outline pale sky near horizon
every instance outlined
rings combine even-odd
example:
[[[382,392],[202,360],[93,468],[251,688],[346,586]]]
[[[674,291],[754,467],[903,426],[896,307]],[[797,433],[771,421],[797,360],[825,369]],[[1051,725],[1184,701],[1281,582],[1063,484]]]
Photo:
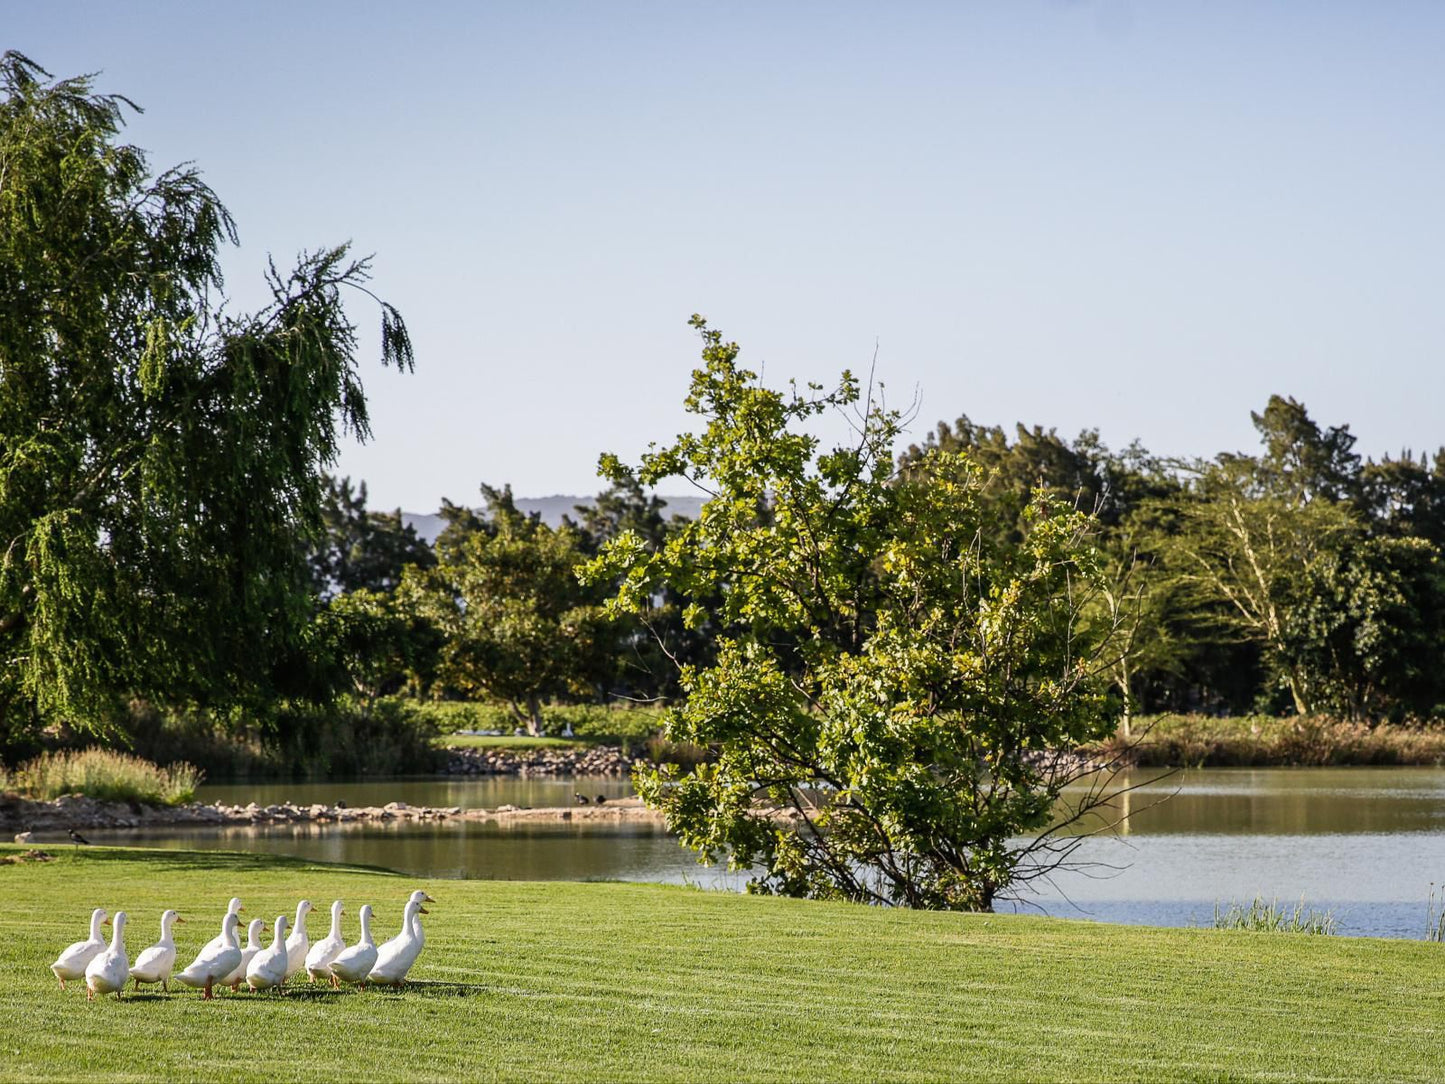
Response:
[[[894,404],[919,399],[915,440],[941,418],[1099,430],[1114,448],[1137,438],[1160,455],[1205,455],[1255,446],[1249,415],[1275,391],[1302,399],[1320,424],[1348,423],[1368,455],[1445,444],[1445,311],[1437,297],[1444,272],[1445,4],[1209,2],[811,3],[134,3],[0,1],[0,48],[18,49],[59,76],[99,70],[98,89],[126,94],[146,108],[126,132],[158,168],[193,159],[238,220],[243,246],[225,257],[236,305],[257,306],[263,261],[349,239],[375,257],[375,290],[403,310],[417,347],[417,373],[400,377],[375,361],[375,307],[356,297],[375,439],[346,451],[338,471],[369,482],[372,506],[432,512],[442,497],[474,504],[479,482],[511,483],[519,496],[596,493],[599,452],[630,458],[688,425],[680,406],[698,350],[687,316],[704,312],[772,382],[866,369],[873,355]]]

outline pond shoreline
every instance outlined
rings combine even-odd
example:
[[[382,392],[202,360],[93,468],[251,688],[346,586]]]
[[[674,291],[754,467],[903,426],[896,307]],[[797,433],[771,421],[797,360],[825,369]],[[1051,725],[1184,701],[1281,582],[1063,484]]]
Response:
[[[351,807],[344,803],[300,805],[291,803],[234,805],[193,803],[175,806],[152,806],[137,802],[105,802],[79,795],[67,795],[45,803],[7,794],[0,796],[0,832],[23,837],[26,833],[62,830],[190,826],[201,827],[236,827],[301,823],[332,824],[400,822],[483,821],[586,822],[661,822],[662,815],[644,805],[640,798],[630,797],[570,807],[527,808],[504,804],[494,809],[478,808],[414,806],[404,802],[391,802],[381,806]]]

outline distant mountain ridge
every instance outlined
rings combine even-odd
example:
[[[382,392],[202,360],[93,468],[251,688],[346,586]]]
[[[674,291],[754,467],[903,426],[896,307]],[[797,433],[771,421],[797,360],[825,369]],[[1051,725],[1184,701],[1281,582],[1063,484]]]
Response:
[[[578,505],[591,507],[595,502],[595,497],[555,495],[538,498],[515,498],[514,503],[519,510],[525,513],[540,513],[542,521],[553,527],[560,526],[564,516],[569,516],[575,521],[579,518],[576,509]],[[403,522],[415,528],[417,534],[433,545],[446,524],[440,515],[402,512]],[[666,503],[663,513],[665,519],[677,514],[692,519],[697,517],[706,498],[701,496],[660,496]]]

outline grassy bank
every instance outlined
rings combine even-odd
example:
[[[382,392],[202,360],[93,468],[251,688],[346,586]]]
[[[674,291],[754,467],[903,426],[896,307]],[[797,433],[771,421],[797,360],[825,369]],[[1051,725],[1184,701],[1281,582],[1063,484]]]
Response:
[[[0,792],[12,791],[30,799],[48,801],[65,794],[77,793],[103,801],[136,801],[156,805],[179,805],[192,801],[202,776],[194,767],[183,762],[161,766],[134,756],[98,748],[41,754],[13,770],[0,769]]]
[[[405,994],[304,989],[283,999],[242,996],[204,1005],[193,991],[86,1003],[80,990],[59,991],[46,968],[58,950],[82,935],[90,907],[100,904],[129,911],[132,955],[152,940],[160,909],[175,905],[189,920],[180,943],[185,957],[211,935],[227,896],[241,895],[249,914],[271,918],[305,894],[323,909],[332,898],[375,903],[383,932],[391,933],[413,878],[257,856],[65,847],[53,863],[0,866],[0,967],[7,1005],[0,1024],[7,1079],[541,1079],[570,1081],[636,1079],[1439,1079],[1445,1072],[1437,1025],[1445,1003],[1441,947],[1425,943],[1128,927],[1027,917],[924,914],[636,885],[433,882],[427,949]]]
[[[1319,717],[1249,717],[1161,716],[1136,719],[1136,745],[1120,737],[1090,748],[1091,753],[1111,758],[1124,756],[1143,767],[1355,766],[1445,766],[1445,728],[1437,725],[1409,727],[1385,723],[1374,726]]]
[[[617,744],[632,742],[641,743],[654,736],[662,726],[662,709],[650,706],[547,704],[542,709],[543,735],[556,737],[569,728],[578,739]],[[445,736],[460,730],[498,731],[503,735],[511,735],[521,724],[519,717],[504,704],[446,701],[405,701],[409,708]]]
[[[581,740],[541,736],[513,735],[471,735],[454,733],[441,736],[437,741],[443,748],[506,749],[513,750],[568,749],[581,747],[589,743]]]
[[[263,721],[241,715],[221,716],[199,711],[161,710],[141,702],[132,705],[128,714],[114,721],[114,732],[104,737],[107,745],[158,764],[187,762],[212,782],[241,779],[302,779],[419,774],[437,770],[446,760],[435,744],[438,732],[431,720],[404,701],[391,700],[368,704],[344,700],[333,705],[281,705]],[[62,731],[52,742],[73,749],[95,743],[94,735]],[[30,750],[21,755],[9,755],[12,762],[30,759]]]

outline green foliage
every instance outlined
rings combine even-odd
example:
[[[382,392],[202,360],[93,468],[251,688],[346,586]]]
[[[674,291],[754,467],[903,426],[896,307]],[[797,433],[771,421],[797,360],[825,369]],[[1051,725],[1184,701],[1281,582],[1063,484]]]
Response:
[[[358,588],[333,598],[319,614],[319,652],[345,670],[353,694],[369,701],[404,688],[417,694],[432,683],[444,642],[435,624],[414,606],[414,596]]]
[[[898,476],[892,465],[901,418],[870,400],[846,371],[835,390],[774,391],[737,364],[738,347],[694,317],[703,339],[703,366],[695,371],[686,405],[704,427],[646,455],[636,472],[605,456],[602,469],[617,483],[683,477],[712,492],[697,521],[680,526],[658,547],[629,532],[612,539],[584,574],[590,581],[617,584],[611,610],[646,615],[665,589],[689,599],[687,622],[717,629],[715,663],[681,668],[686,701],[667,717],[666,739],[716,750],[716,760],[683,772],[665,767],[638,776],[639,793],[665,813],[671,828],[704,856],[762,868],[755,890],[933,908],[988,909],[997,895],[1052,868],[1072,844],[1060,844],[1049,815],[1075,763],[1054,755],[1109,731],[1097,652],[1108,637],[1087,638],[1079,614],[1100,579],[1087,516],[1040,491],[1030,500],[1017,544],[994,544],[998,532],[984,513],[980,470],[962,453],[931,448]],[[831,410],[854,418],[856,441],[824,453],[805,426]]]
[[[325,494],[322,512],[323,532],[309,554],[315,590],[324,596],[355,591],[390,592],[398,586],[405,566],[431,567],[436,561],[431,548],[412,526],[403,523],[401,511],[381,512],[367,510],[367,484],[354,489],[350,479],[324,478]]]
[[[80,751],[68,750],[42,754],[9,773],[0,768],[0,789],[12,791],[33,799],[50,800],[66,794],[80,794],[103,801],[136,801],[156,805],[178,805],[192,801],[203,774],[189,763],[179,762],[162,767],[141,758],[110,750],[92,747]]]
[[[644,706],[621,706],[548,703],[541,706],[541,730],[543,734],[557,736],[570,727],[577,738],[593,741],[643,741],[654,736],[663,726],[663,710]],[[516,714],[508,705],[482,702],[440,701],[417,700],[409,702],[412,710],[429,721],[441,734],[452,734],[461,729],[488,731],[493,730],[509,735],[517,724]]]
[[[435,747],[438,730],[408,703],[383,701],[374,704],[343,697],[325,705],[292,704],[275,707],[262,718],[237,710],[224,713],[167,708],[141,703],[132,704],[127,714],[113,723],[116,741],[145,759],[182,759],[201,767],[209,780],[286,778],[297,779],[357,776],[389,776],[436,771],[443,759]],[[74,737],[62,732],[62,741]]]
[[[293,271],[267,273],[272,302],[253,315],[228,315],[223,306],[218,246],[236,238],[232,219],[193,167],[151,174],[144,153],[118,141],[127,101],[93,93],[89,77],[47,83],[48,73],[13,51],[0,58],[0,465],[0,702],[8,726],[61,721],[98,731],[133,696],[174,703],[262,705],[281,697],[327,695],[314,666],[312,601],[301,539],[320,526],[324,469],[337,455],[341,433],[369,434],[367,411],[355,358],[356,334],[341,304],[342,288],[364,289],[368,261],[350,259],[344,246],[303,256]],[[382,302],[382,361],[410,369],[412,349],[399,315]]]
[[[1357,534],[1357,527],[1347,508],[1323,499],[1302,502],[1264,487],[1259,462],[1237,455],[1203,468],[1191,490],[1172,503],[1173,531],[1157,543],[1177,582],[1182,604],[1213,615],[1219,636],[1247,639],[1259,644],[1271,669],[1288,688],[1296,710],[1304,715],[1315,708],[1317,674],[1308,666],[1291,631],[1291,614],[1309,597],[1309,586]]]
[[[1340,546],[1309,570],[1299,597],[1287,611],[1284,637],[1290,655],[1312,679],[1314,704],[1321,710],[1355,719],[1399,719],[1414,712],[1436,713],[1445,702],[1445,673],[1440,666],[1445,633],[1445,566],[1438,547],[1419,537],[1361,538]]]
[[[1331,911],[1319,911],[1306,907],[1303,898],[1292,909],[1280,906],[1277,900],[1267,902],[1261,897],[1256,897],[1248,906],[1233,902],[1222,910],[1217,902],[1214,909],[1213,927],[1217,929],[1256,932],[1289,933],[1312,935],[1334,935],[1337,930],[1337,919]]]
[[[297,779],[340,778],[369,775],[390,776],[434,771],[443,764],[444,754],[436,747],[437,731],[407,702],[393,699],[359,704],[344,699],[335,705],[294,704],[277,713],[275,725],[263,739],[281,775]]]
[[[542,701],[562,693],[593,694],[605,644],[602,613],[595,600],[598,592],[579,585],[575,571],[583,558],[581,535],[568,525],[556,530],[516,509],[509,489],[482,487],[490,505],[488,520],[472,524],[461,523],[439,552],[439,564],[433,569],[408,568],[400,593],[406,604],[441,631],[444,639],[437,671],[439,684],[467,696],[486,696],[508,703],[533,734],[542,733]]]

